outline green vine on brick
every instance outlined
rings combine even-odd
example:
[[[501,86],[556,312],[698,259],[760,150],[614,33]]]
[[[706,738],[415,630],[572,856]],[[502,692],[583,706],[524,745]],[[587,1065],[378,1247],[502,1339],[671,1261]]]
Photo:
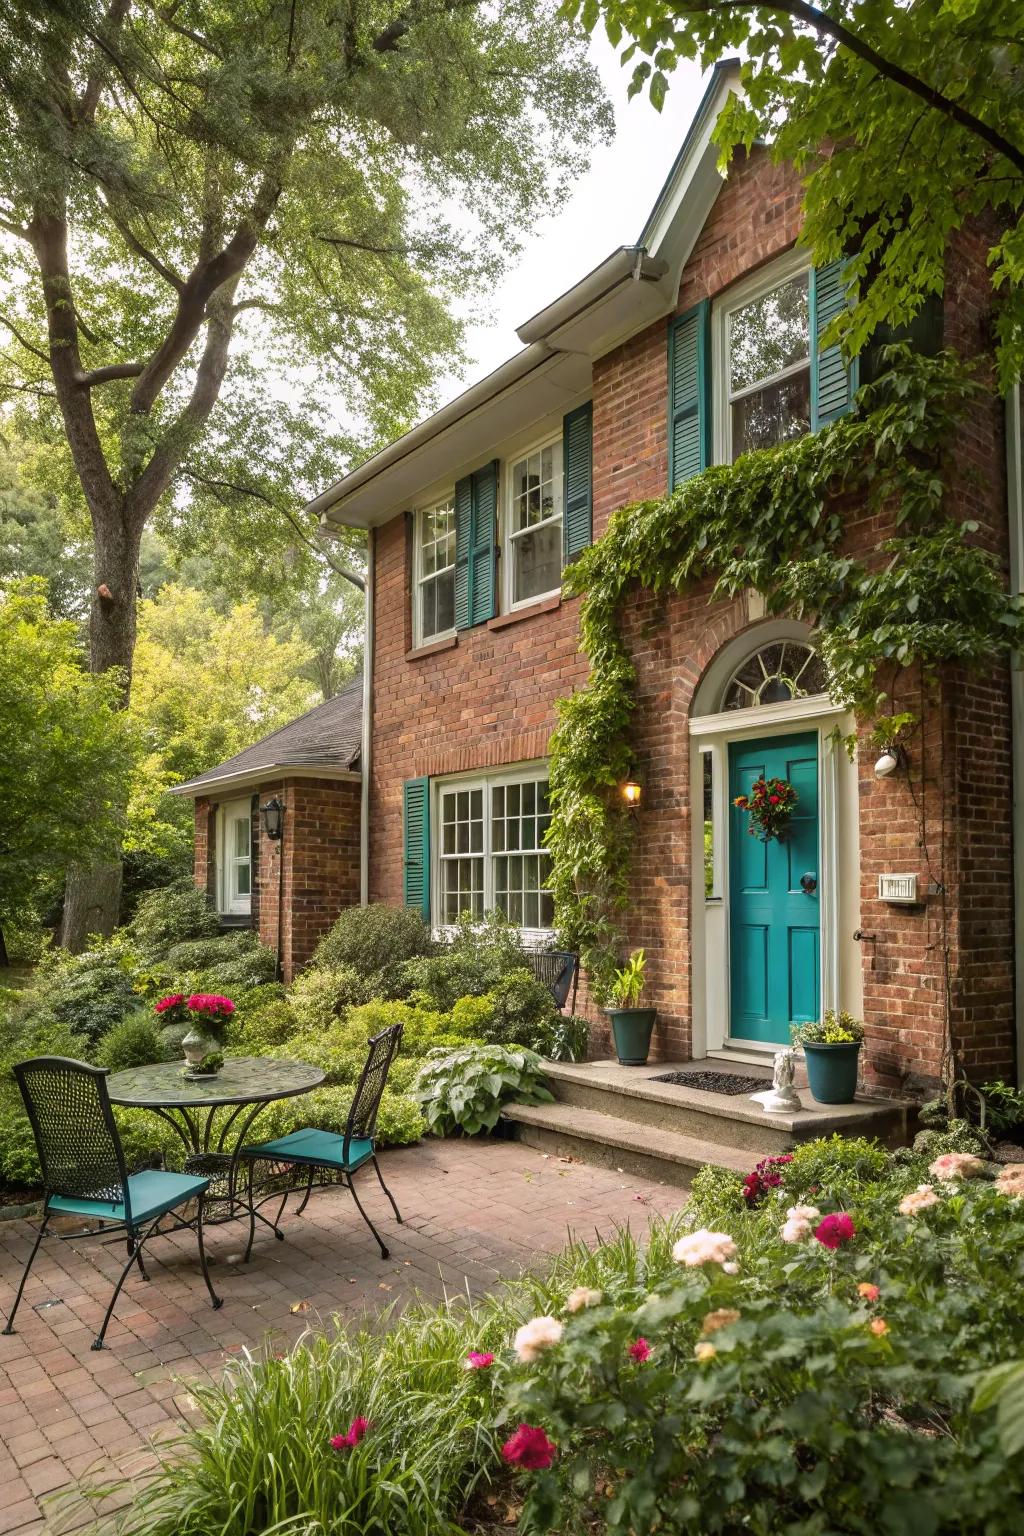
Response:
[[[564,942],[580,951],[598,1001],[605,996],[621,950],[635,825],[618,792],[634,762],[632,735],[636,673],[619,621],[632,594],[681,594],[710,583],[709,603],[753,589],[763,595],[768,612],[785,612],[813,621],[835,701],[885,739],[914,723],[912,715],[891,713],[878,676],[916,663],[931,680],[944,662],[983,667],[1024,647],[1024,606],[1006,592],[998,563],[970,538],[978,525],[954,517],[948,507],[952,453],[963,417],[982,397],[982,387],[955,354],[924,358],[902,345],[885,349],[885,373],[859,392],[856,412],[819,432],[707,469],[664,498],[629,505],[612,514],[607,531],[566,570],[565,593],[582,597],[579,633],[591,667],[587,684],[560,703],[549,771],[553,811],[547,846],[552,850],[556,919]],[[846,509],[854,503],[893,520],[897,531],[868,563],[839,553]]]

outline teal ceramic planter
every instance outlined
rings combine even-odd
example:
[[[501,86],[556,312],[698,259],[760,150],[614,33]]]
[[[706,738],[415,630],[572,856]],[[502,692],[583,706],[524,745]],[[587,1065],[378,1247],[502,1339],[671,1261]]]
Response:
[[[605,1011],[610,1020],[617,1058],[620,1065],[631,1066],[645,1065],[648,1059],[651,1039],[656,1018],[656,1009],[609,1008]]]
[[[809,1087],[814,1100],[824,1104],[847,1104],[855,1099],[858,1076],[858,1059],[861,1046],[860,1042],[839,1044],[805,1043],[803,1047]]]

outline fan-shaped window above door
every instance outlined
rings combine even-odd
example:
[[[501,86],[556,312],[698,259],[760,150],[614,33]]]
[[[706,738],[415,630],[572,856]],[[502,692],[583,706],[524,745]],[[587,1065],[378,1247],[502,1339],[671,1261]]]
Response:
[[[808,642],[796,640],[780,640],[765,645],[750,656],[734,671],[724,690],[721,707],[723,711],[732,711],[788,702],[828,692],[827,671],[820,655]]]

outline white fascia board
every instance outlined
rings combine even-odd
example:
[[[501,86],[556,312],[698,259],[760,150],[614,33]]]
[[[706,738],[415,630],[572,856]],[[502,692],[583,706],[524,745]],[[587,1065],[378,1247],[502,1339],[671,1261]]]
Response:
[[[201,798],[220,798],[225,792],[248,788],[253,789],[269,782],[274,783],[284,779],[326,779],[342,782],[359,782],[362,776],[358,770],[344,769],[329,765],[292,765],[271,763],[257,768],[222,775],[199,782],[192,781],[170,788],[169,794],[196,799]]]

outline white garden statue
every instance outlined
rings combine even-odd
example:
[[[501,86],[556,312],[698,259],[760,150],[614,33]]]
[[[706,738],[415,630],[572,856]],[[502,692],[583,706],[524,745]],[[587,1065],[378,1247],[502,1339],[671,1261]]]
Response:
[[[797,1112],[802,1108],[799,1096],[794,1086],[795,1072],[795,1052],[789,1048],[785,1048],[775,1053],[773,1067],[773,1085],[771,1089],[753,1094],[751,1098],[761,1104],[766,1113]]]

